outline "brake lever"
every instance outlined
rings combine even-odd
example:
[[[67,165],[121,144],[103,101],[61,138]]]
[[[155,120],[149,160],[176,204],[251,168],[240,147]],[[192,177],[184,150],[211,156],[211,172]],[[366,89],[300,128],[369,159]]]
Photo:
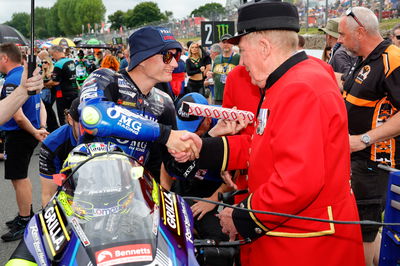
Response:
[[[223,201],[221,202],[225,203],[229,204],[233,198],[234,196],[243,194],[248,193],[248,190],[246,189],[242,190],[237,190],[224,193],[219,192],[218,195],[218,201]]]

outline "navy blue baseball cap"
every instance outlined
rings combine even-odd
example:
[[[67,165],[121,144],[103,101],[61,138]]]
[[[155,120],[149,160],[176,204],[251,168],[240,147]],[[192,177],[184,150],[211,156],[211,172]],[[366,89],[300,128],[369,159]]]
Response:
[[[202,95],[198,93],[193,92],[193,93],[186,94],[183,98],[180,99],[177,105],[177,126],[179,130],[186,130],[190,132],[194,132],[197,131],[204,118],[204,117],[189,115],[184,109],[182,105],[183,102],[188,102],[201,104],[208,105],[208,102],[206,98]]]
[[[129,38],[130,57],[130,61],[128,71],[130,71],[143,61],[154,55],[159,53],[165,51],[172,49],[177,49],[182,50],[181,44],[176,40],[171,31],[167,28],[159,27],[148,26],[140,29],[131,34]]]

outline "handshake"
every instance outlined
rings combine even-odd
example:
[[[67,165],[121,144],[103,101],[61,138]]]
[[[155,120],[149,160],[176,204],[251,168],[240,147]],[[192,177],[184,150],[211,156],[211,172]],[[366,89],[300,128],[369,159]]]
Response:
[[[171,133],[166,144],[169,152],[175,159],[178,163],[183,163],[189,160],[193,160],[198,159],[202,148],[203,142],[201,138],[197,134],[184,130],[171,130]],[[208,131],[208,135],[212,137],[216,137],[228,135],[235,135],[241,130],[246,127],[249,122],[243,119],[239,119],[236,121],[226,120],[220,119],[214,127]]]
[[[179,131],[175,130],[171,130],[171,133],[166,144],[167,147],[170,154],[174,157],[176,161],[181,163],[185,162],[189,160],[193,160],[198,159],[202,146],[202,140],[199,136],[195,134],[185,130]]]

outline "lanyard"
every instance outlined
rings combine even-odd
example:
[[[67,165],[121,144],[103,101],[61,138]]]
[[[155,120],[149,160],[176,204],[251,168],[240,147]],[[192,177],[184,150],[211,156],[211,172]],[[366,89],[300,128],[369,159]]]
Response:
[[[233,53],[231,53],[231,55],[228,61],[226,66],[223,67],[223,73],[226,74],[227,69],[233,57]],[[223,58],[224,58],[222,55],[221,59],[221,63],[223,63]]]

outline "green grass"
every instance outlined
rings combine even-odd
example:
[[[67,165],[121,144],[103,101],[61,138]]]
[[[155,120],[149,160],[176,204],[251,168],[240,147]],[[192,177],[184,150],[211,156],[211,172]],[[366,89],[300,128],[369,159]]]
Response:
[[[382,22],[380,24],[380,29],[384,31],[389,30],[390,30],[396,25],[400,23],[400,18],[395,18],[397,19],[388,19],[382,20]],[[312,28],[308,28],[307,32],[305,28],[301,28],[299,34],[303,35],[306,34],[323,34],[323,32],[318,30],[318,28],[314,27]]]
[[[390,30],[396,25],[400,23],[400,18],[398,18],[394,19],[382,20],[382,22],[380,24],[380,29],[383,30]]]

